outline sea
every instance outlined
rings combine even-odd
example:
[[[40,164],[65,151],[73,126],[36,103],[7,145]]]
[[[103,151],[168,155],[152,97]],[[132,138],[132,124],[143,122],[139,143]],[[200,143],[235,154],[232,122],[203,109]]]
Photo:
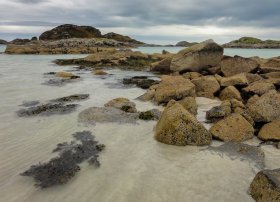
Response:
[[[154,128],[157,121],[139,121],[135,124],[101,123],[89,126],[78,122],[78,116],[81,111],[90,107],[101,107],[110,100],[119,97],[125,97],[136,103],[137,111],[143,111],[155,108],[162,110],[162,106],[157,106],[150,102],[142,102],[136,99],[146,91],[132,86],[123,86],[122,79],[134,76],[148,76],[157,79],[157,75],[147,72],[125,71],[115,69],[105,70],[110,74],[103,76],[97,76],[86,70],[78,71],[72,66],[57,66],[52,62],[56,59],[84,57],[86,55],[12,55],[0,54],[0,198],[0,202],[113,202],[168,202],[173,201],[184,202],[225,201],[229,202],[244,201],[254,201],[247,192],[251,182],[256,174],[260,169],[252,161],[208,151],[206,147],[187,146],[183,147],[167,145],[157,142],[154,138]],[[82,169],[66,184],[43,189],[36,187],[33,178],[19,175],[32,165],[45,162],[58,155],[52,152],[58,143],[69,142],[73,140],[72,134],[84,130],[91,131],[99,142],[106,145],[106,149],[101,153],[99,158],[101,165],[98,169],[84,163],[80,165]],[[16,112],[21,109],[23,102],[36,100],[43,104],[53,99],[78,93],[86,93],[90,95],[89,99],[79,102],[79,107],[72,113],[65,115],[61,115],[26,117],[18,117]],[[60,86],[51,86],[43,84],[50,78],[43,73],[56,71],[69,71],[81,77],[76,81]],[[231,55],[271,57],[280,55],[280,50],[225,49],[225,54]],[[197,119],[204,124],[206,128],[212,127],[205,119],[206,111],[220,104],[220,100],[214,100],[197,97],[198,109]],[[265,169],[271,169],[280,168],[280,151],[270,145],[261,147],[265,154]],[[145,47],[138,50],[148,53],[160,52],[164,49],[171,52],[177,52],[180,48],[152,47]],[[244,143],[258,145],[260,141],[256,137]],[[219,146],[223,142],[213,141],[212,146]],[[0,46],[0,52],[4,50],[6,46]]]

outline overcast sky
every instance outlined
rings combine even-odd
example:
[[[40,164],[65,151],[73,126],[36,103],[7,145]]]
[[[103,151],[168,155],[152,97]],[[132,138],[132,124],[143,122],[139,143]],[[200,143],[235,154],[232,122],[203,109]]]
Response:
[[[145,0],[51,0],[0,0],[0,38],[8,40],[18,37],[22,38],[27,37],[37,36],[42,32],[61,24],[66,24],[90,25],[99,28],[104,34],[111,31],[131,36],[139,40],[150,43],[168,44],[183,40],[190,41],[199,41],[211,38],[218,42],[223,43],[244,36],[252,36],[264,39],[280,39],[280,0]]]

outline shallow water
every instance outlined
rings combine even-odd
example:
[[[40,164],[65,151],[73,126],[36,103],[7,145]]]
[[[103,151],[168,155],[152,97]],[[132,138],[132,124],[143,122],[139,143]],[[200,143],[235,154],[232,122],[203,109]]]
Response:
[[[204,150],[206,148],[193,146],[179,147],[161,144],[153,139],[153,129],[156,123],[155,121],[148,122],[140,121],[136,124],[127,124],[105,123],[94,126],[85,126],[77,122],[78,113],[91,106],[101,106],[111,99],[118,97],[125,97],[134,101],[139,111],[158,107],[149,102],[141,102],[134,99],[143,94],[144,90],[137,88],[122,88],[119,83],[123,77],[139,75],[152,75],[147,73],[110,70],[111,76],[100,77],[93,75],[89,72],[80,72],[81,80],[58,87],[41,85],[46,79],[42,74],[50,71],[71,70],[73,67],[62,67],[54,65],[51,61],[58,58],[65,58],[80,57],[80,55],[31,56],[21,56],[0,54],[0,107],[0,201],[34,202],[43,201],[49,202],[104,201],[204,201],[253,201],[247,192],[250,183],[258,170],[249,162],[218,155]],[[44,162],[55,156],[51,152],[58,143],[72,140],[71,134],[84,130],[91,130],[98,141],[106,145],[106,150],[100,154],[101,167],[97,169],[91,167],[84,163],[80,172],[65,185],[50,188],[42,190],[33,186],[34,182],[32,178],[23,177],[19,174],[38,162]],[[90,93],[90,99],[79,102],[80,106],[76,112],[66,115],[57,115],[46,117],[18,118],[16,113],[23,101],[38,100],[42,102],[77,93]],[[267,168],[271,169],[280,167],[280,152],[271,146],[265,146]],[[205,112],[213,106],[218,105],[219,101],[202,98],[197,98],[199,105],[198,119],[203,122],[205,118]],[[257,144],[258,140],[254,139],[249,141],[250,144]],[[214,141],[212,145],[221,145],[219,141]]]

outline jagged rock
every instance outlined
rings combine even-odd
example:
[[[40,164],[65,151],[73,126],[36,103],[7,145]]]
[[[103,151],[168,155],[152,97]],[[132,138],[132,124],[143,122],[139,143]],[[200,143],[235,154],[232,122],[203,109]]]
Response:
[[[223,101],[220,106],[216,106],[211,109],[210,110],[206,112],[206,119],[210,120],[211,122],[215,122],[231,114],[232,111],[231,106],[231,102],[228,100],[224,101]]]
[[[194,97],[187,97],[183,99],[178,101],[179,105],[180,104],[187,110],[192,114],[195,115],[197,114],[197,111],[198,107],[196,101]]]
[[[213,125],[210,129],[210,131],[214,137],[226,142],[231,141],[235,142],[239,142],[247,140],[253,138],[254,134],[254,129],[252,125],[242,116],[240,114],[234,113],[219,121]]]
[[[97,29],[93,27],[89,26],[80,26],[69,24],[65,24],[54,28],[41,34],[39,37],[40,40],[56,40],[74,38],[98,38],[102,37],[101,32]]]
[[[262,81],[257,81],[252,83],[248,86],[247,87],[242,89],[242,93],[243,97],[249,97],[254,95],[255,94],[259,95],[260,96],[266,93],[271,90],[274,90],[275,88],[275,86],[271,83],[265,80],[260,80]]]
[[[143,76],[133,76],[135,77],[128,78],[124,78],[123,80],[123,84],[127,85],[134,84],[138,87],[142,88],[143,89],[147,89],[151,86],[158,83],[158,81],[151,79],[147,78],[149,77]]]
[[[247,79],[245,74],[241,73],[243,74],[239,74],[229,77],[223,77],[220,82],[221,86],[245,86],[249,83]]]
[[[78,132],[72,135],[77,140],[70,143],[65,142],[57,145],[57,148],[52,151],[55,152],[59,152],[59,156],[51,159],[48,163],[40,163],[36,165],[33,165],[27,170],[20,175],[24,176],[28,176],[33,177],[36,183],[35,185],[43,188],[47,188],[56,185],[61,185],[66,183],[81,169],[78,164],[82,163],[83,161],[88,160],[89,164],[92,164],[99,168],[100,164],[98,158],[100,152],[104,149],[105,145],[98,143],[95,138],[90,131],[85,131],[81,132]],[[77,143],[76,141],[80,141],[82,143]]]
[[[196,91],[196,95],[201,97],[214,98],[214,94],[218,92],[220,90],[220,86],[218,82],[215,78],[214,76],[204,76],[196,79],[191,80],[191,81],[195,86]]]
[[[151,63],[151,67],[150,70],[156,72],[165,73],[169,73],[171,72],[170,68],[172,57],[167,57],[169,58],[166,58],[162,60],[157,62]]]
[[[239,100],[242,100],[242,98],[239,91],[233,86],[229,86],[227,87],[221,91],[220,95],[219,96],[220,99],[223,100],[233,99],[232,98]]]
[[[226,77],[229,77],[237,74],[244,73],[248,73],[253,71],[257,69],[259,65],[255,60],[249,58],[245,58],[238,56],[230,57],[225,55],[221,62],[221,70]]]
[[[276,141],[280,141],[280,119],[278,119],[264,125],[261,129],[258,134],[258,138],[265,141],[271,140]]]
[[[126,112],[133,113],[137,112],[137,111],[135,103],[130,101],[129,99],[125,98],[116,98],[112,100],[111,100],[104,105],[106,107],[111,107],[119,109]]]
[[[167,106],[164,110],[156,126],[155,133],[155,139],[160,142],[167,144],[182,146],[187,145],[198,145],[196,146],[209,145],[211,142],[211,135],[203,125],[190,113],[181,105],[173,100],[169,102]]]
[[[258,173],[257,174],[253,180],[250,186],[250,193],[251,195],[256,201],[261,202],[275,202],[280,201],[280,169],[276,169],[274,170],[263,170]]]
[[[260,98],[256,98],[247,103],[248,110],[252,118],[253,118],[255,122],[270,122],[277,119],[280,119],[280,93],[279,93],[274,90],[272,90],[267,93],[263,94]]]
[[[223,56],[223,48],[217,44],[212,40],[208,40],[203,42],[182,50],[173,56],[171,63],[170,69],[175,72],[193,71],[196,72],[200,71],[207,68],[217,66],[220,62]]]
[[[72,95],[59,98],[52,100],[50,101],[55,102],[71,102],[84,100],[89,98],[89,94],[76,94]]]
[[[140,112],[139,115],[139,119],[144,120],[159,120],[159,119],[161,115],[161,111],[160,111],[157,109],[151,109],[153,110],[149,110],[144,112]]]
[[[161,81],[160,83],[155,85],[151,86],[151,91],[155,92],[152,94],[154,101],[159,104],[164,103],[166,103],[173,99],[177,100],[181,100],[185,97],[191,96],[195,96],[195,86],[190,80],[186,79],[181,76],[169,76],[165,75],[167,76],[162,76]]]
[[[108,122],[127,123],[136,123],[136,122],[138,118],[138,113],[128,113],[122,110],[111,107],[92,107],[87,109],[86,109],[79,114],[78,118],[79,122],[81,122],[87,124],[92,124]]]

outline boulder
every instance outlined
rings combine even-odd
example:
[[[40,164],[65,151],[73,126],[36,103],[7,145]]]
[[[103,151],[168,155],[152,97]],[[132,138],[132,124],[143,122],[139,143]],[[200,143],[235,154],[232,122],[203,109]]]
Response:
[[[270,58],[266,60],[266,61],[261,64],[260,71],[263,73],[276,72],[280,72],[280,57],[273,57],[275,58]]]
[[[257,174],[253,180],[250,186],[250,190],[249,191],[251,195],[256,201],[261,202],[275,202],[280,201],[280,169],[277,169],[273,170],[263,170],[258,173]]]
[[[207,68],[217,66],[220,62],[223,56],[223,48],[217,44],[212,40],[208,40],[203,42],[182,50],[173,56],[171,63],[170,69],[175,72],[193,71],[196,72],[200,71]]]
[[[196,101],[194,97],[187,97],[177,102],[180,104],[187,110],[192,114],[195,115],[197,114],[197,111],[198,107]]]
[[[220,95],[219,96],[220,99],[223,100],[233,99],[232,98],[239,100],[242,100],[242,98],[239,91],[233,86],[229,86],[227,87],[221,91]]]
[[[214,94],[218,92],[220,90],[220,86],[218,82],[215,78],[214,76],[205,76],[195,79],[191,80],[191,82],[195,85],[196,95],[201,97],[214,98]]]
[[[105,104],[103,105],[106,107],[111,107],[119,109],[126,112],[133,113],[137,112],[136,106],[135,103],[130,101],[129,99],[125,98],[116,98],[112,100],[111,100]]]
[[[245,86],[249,83],[247,79],[245,74],[241,73],[243,74],[239,74],[229,77],[223,77],[220,82],[221,86]]]
[[[184,78],[192,80],[192,79],[196,79],[203,76],[204,75],[199,74],[201,73],[195,72],[187,72],[182,75]]]
[[[166,73],[170,73],[171,72],[170,67],[172,58],[171,57],[167,57],[169,58],[166,58],[162,60],[157,62],[151,63],[151,67],[150,70],[154,72]]]
[[[247,73],[246,76],[247,79],[249,83],[250,84],[257,81],[263,80],[263,78],[258,74]]]
[[[247,140],[253,138],[254,134],[254,129],[252,125],[241,115],[237,113],[234,113],[219,121],[213,125],[210,129],[210,131],[214,137],[223,141],[228,142],[239,142]]]
[[[251,116],[254,120],[256,122],[270,122],[277,119],[280,119],[280,93],[279,93],[274,90],[272,90],[267,93],[263,94],[260,98],[255,98],[254,100],[247,103],[248,110]]]
[[[220,66],[221,64],[221,70],[224,75],[224,76],[229,77],[237,74],[244,73],[248,73],[253,71],[257,69],[259,65],[255,60],[249,58],[245,58],[238,56],[231,57],[227,56],[225,56],[222,60]]]
[[[5,45],[9,43],[5,40],[1,39],[0,39],[0,45]]]
[[[243,95],[245,94],[252,95],[256,94],[258,95],[262,95],[266,93],[271,90],[275,89],[275,86],[271,83],[265,80],[260,80],[262,81],[257,81],[250,84],[245,88],[242,89],[242,93]]]
[[[155,139],[160,142],[167,144],[175,145],[179,146],[192,145],[202,146],[203,145],[209,145],[212,139],[210,134],[207,130],[200,122],[180,104],[174,101],[170,101],[167,106],[164,110],[156,126],[155,133]]]
[[[151,87],[155,90],[154,95],[154,101],[158,103],[158,104],[165,103],[166,103],[173,99],[178,100],[180,100],[186,97],[191,96],[195,96],[195,86],[190,80],[186,79],[181,76],[162,76],[161,81],[160,83],[155,85]]]
[[[280,119],[278,119],[264,125],[261,129],[258,134],[258,138],[260,138],[262,140],[266,141],[270,140],[275,141],[280,141]]]

